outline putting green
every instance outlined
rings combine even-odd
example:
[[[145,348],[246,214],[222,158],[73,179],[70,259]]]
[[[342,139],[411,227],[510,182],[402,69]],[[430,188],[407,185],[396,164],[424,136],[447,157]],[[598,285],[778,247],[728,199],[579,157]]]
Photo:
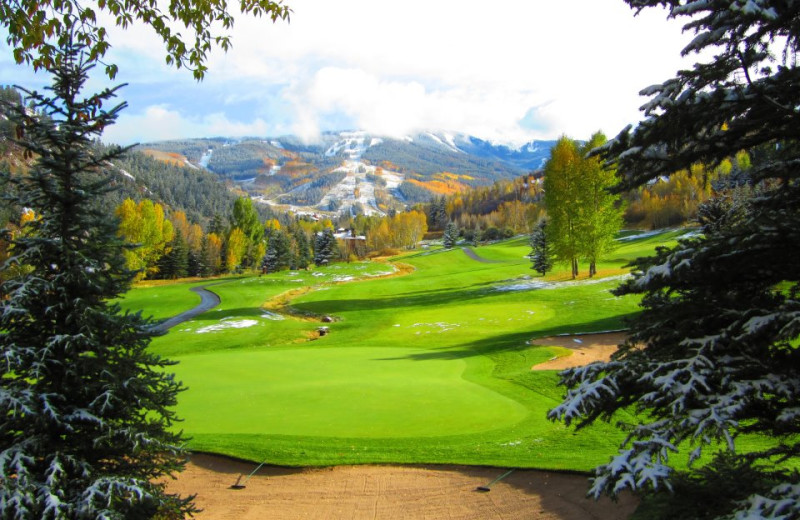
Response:
[[[192,433],[261,434],[379,438],[418,437],[472,434],[512,425],[526,418],[531,410],[516,401],[462,378],[466,368],[481,371],[491,369],[491,361],[481,356],[458,359],[428,359],[420,349],[354,347],[346,349],[296,348],[190,356],[183,357],[177,374],[191,390],[181,396],[181,412]]]

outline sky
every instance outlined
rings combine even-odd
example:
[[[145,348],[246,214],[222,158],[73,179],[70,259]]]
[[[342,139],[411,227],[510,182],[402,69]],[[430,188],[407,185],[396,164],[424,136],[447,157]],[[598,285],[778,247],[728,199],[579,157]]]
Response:
[[[209,56],[207,78],[198,83],[187,70],[167,67],[162,43],[146,25],[110,30],[106,61],[118,64],[120,71],[112,84],[128,83],[119,96],[129,104],[114,126],[107,128],[102,140],[121,144],[196,137],[271,137],[294,134],[311,143],[324,131],[363,130],[375,134],[398,137],[426,130],[465,133],[495,142],[518,145],[533,139],[553,139],[563,135],[583,140],[599,129],[611,137],[642,118],[639,108],[647,100],[638,91],[672,77],[678,69],[691,66],[691,57],[681,59],[680,52],[693,36],[682,32],[680,21],[668,20],[665,10],[653,9],[636,14],[621,0],[378,0],[287,0],[293,12],[289,22],[239,16],[231,33],[233,48],[226,53],[216,50]],[[14,64],[4,38],[0,39],[0,83],[39,88],[47,83],[47,77]],[[89,88],[98,88],[109,83],[98,68]]]

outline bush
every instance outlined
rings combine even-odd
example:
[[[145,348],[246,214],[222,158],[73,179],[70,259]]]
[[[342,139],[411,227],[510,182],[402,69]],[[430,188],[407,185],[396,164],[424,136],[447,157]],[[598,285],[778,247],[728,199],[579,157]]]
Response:
[[[487,241],[498,240],[502,238],[502,234],[500,230],[496,227],[493,226],[486,229],[483,235],[483,239]]]

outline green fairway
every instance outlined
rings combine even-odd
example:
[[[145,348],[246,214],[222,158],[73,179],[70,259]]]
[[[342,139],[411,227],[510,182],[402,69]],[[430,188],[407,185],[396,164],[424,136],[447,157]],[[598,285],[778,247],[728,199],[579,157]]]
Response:
[[[375,349],[358,347],[343,353],[330,349],[295,349],[290,353],[282,349],[247,353],[239,352],[225,356],[195,356],[184,358],[182,362],[185,373],[203,375],[197,382],[185,381],[196,390],[188,393],[181,402],[187,412],[185,417],[195,433],[271,433],[285,435],[317,435],[339,437],[408,437],[473,433],[517,423],[527,415],[527,409],[519,403],[462,378],[466,365],[478,361],[433,359],[420,361],[414,359],[415,349],[381,349],[377,358]],[[248,380],[248,385],[239,384],[240,380]],[[362,380],[369,384],[353,384]]]
[[[617,285],[623,264],[679,236],[680,232],[623,241],[610,260],[598,266],[615,277],[598,280],[564,281],[563,272],[540,279],[529,268],[527,237],[522,237],[474,250],[492,263],[477,262],[459,249],[417,251],[394,260],[413,267],[412,273],[393,277],[394,266],[380,263],[337,264],[321,269],[228,280],[209,288],[221,297],[222,305],[152,341],[153,350],[181,363],[173,369],[189,389],[180,396],[181,427],[193,438],[189,448],[290,465],[383,462],[456,463],[587,470],[603,461],[624,436],[611,425],[599,425],[577,433],[546,420],[546,412],[562,397],[555,372],[530,371],[531,366],[563,354],[564,350],[537,346],[532,338],[567,332],[591,332],[623,328],[623,318],[637,310],[635,298],[616,298],[608,291]],[[189,289],[194,283],[133,290],[124,303],[139,302],[146,313],[166,317],[161,302]],[[317,338],[322,316],[334,316],[327,335]],[[187,306],[185,300],[165,307]],[[139,292],[158,294],[144,298]]]

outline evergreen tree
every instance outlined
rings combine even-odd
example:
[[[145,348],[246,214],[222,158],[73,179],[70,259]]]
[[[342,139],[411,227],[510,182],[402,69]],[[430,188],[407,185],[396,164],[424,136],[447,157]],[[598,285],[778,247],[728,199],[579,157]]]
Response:
[[[303,229],[299,226],[297,226],[293,234],[294,238],[295,258],[296,268],[303,269],[307,269],[310,264],[312,259],[308,237]]]
[[[211,251],[210,253],[209,239],[210,241],[208,234],[202,237],[200,253],[197,256],[197,276],[206,277],[215,274],[210,261]]]
[[[749,176],[760,193],[734,212],[718,201],[703,211],[703,234],[681,240],[674,248],[660,248],[654,258],[636,260],[633,279],[623,284],[616,294],[641,294],[643,311],[632,320],[630,337],[610,361],[564,371],[562,381],[569,389],[564,402],[549,413],[552,418],[582,425],[636,411],[636,423],[626,426],[629,434],[619,453],[608,463],[597,468],[591,494],[617,493],[627,488],[643,492],[674,488],[684,477],[670,466],[670,455],[687,449],[695,467],[689,475],[698,508],[683,518],[800,518],[800,474],[792,470],[800,461],[800,349],[796,348],[800,331],[800,278],[795,261],[800,255],[800,151],[797,133],[797,110],[800,105],[800,71],[794,59],[800,49],[800,12],[793,3],[765,0],[742,5],[731,2],[627,0],[636,9],[667,5],[672,17],[691,16],[685,28],[699,33],[683,52],[697,52],[708,59],[643,92],[653,98],[644,106],[645,118],[635,129],[628,127],[599,151],[601,157],[617,166],[621,191],[696,164],[718,164],[744,150],[753,158]],[[748,475],[723,489],[728,495],[703,511],[698,510],[726,483],[731,483],[730,474]],[[743,452],[737,441],[742,434],[757,434],[760,444]],[[682,501],[683,495],[666,496],[665,501]],[[713,454],[701,459],[704,450]]]
[[[328,265],[331,261],[338,253],[338,246],[334,235],[332,229],[326,227],[322,232],[317,234],[315,241],[314,256],[314,263],[318,266],[323,266]]]
[[[82,48],[69,44],[57,56],[50,96],[27,92],[39,117],[14,109],[22,137],[18,144],[38,159],[28,175],[18,179],[17,204],[34,209],[39,218],[29,224],[31,233],[17,236],[10,262],[28,264],[33,271],[27,276],[4,281],[0,292],[9,295],[0,302],[0,355],[3,359],[0,390],[0,517],[23,519],[58,518],[142,518],[178,516],[191,509],[190,501],[166,494],[158,479],[183,467],[182,437],[173,431],[175,398],[182,386],[165,370],[171,363],[148,351],[150,323],[137,315],[122,313],[118,304],[108,303],[125,292],[134,276],[125,266],[124,250],[129,247],[116,234],[116,221],[100,208],[110,182],[99,170],[123,152],[118,148],[109,148],[101,155],[94,155],[92,142],[116,117],[122,105],[105,112],[102,107],[114,94],[114,89],[84,98],[80,94],[90,68]]]
[[[429,206],[429,219],[431,229],[444,229],[448,221],[446,209],[446,198],[442,196],[440,197],[433,197]]]
[[[189,267],[189,251],[188,246],[180,230],[176,230],[173,239],[168,246],[168,252],[158,261],[158,277],[164,279],[170,279],[183,278],[188,275]]]
[[[262,262],[262,267],[267,273],[275,272],[289,267],[292,260],[291,244],[288,236],[284,230],[276,230],[271,233],[267,250]]]
[[[546,229],[547,225],[547,218],[541,218],[537,223],[534,229],[531,233],[530,240],[530,245],[532,249],[530,256],[532,263],[532,268],[538,272],[543,276],[553,267],[552,246],[547,237]]]
[[[453,222],[449,222],[446,226],[444,231],[443,240],[443,244],[444,248],[449,249],[453,248],[456,244],[458,239],[458,230],[457,225]]]

